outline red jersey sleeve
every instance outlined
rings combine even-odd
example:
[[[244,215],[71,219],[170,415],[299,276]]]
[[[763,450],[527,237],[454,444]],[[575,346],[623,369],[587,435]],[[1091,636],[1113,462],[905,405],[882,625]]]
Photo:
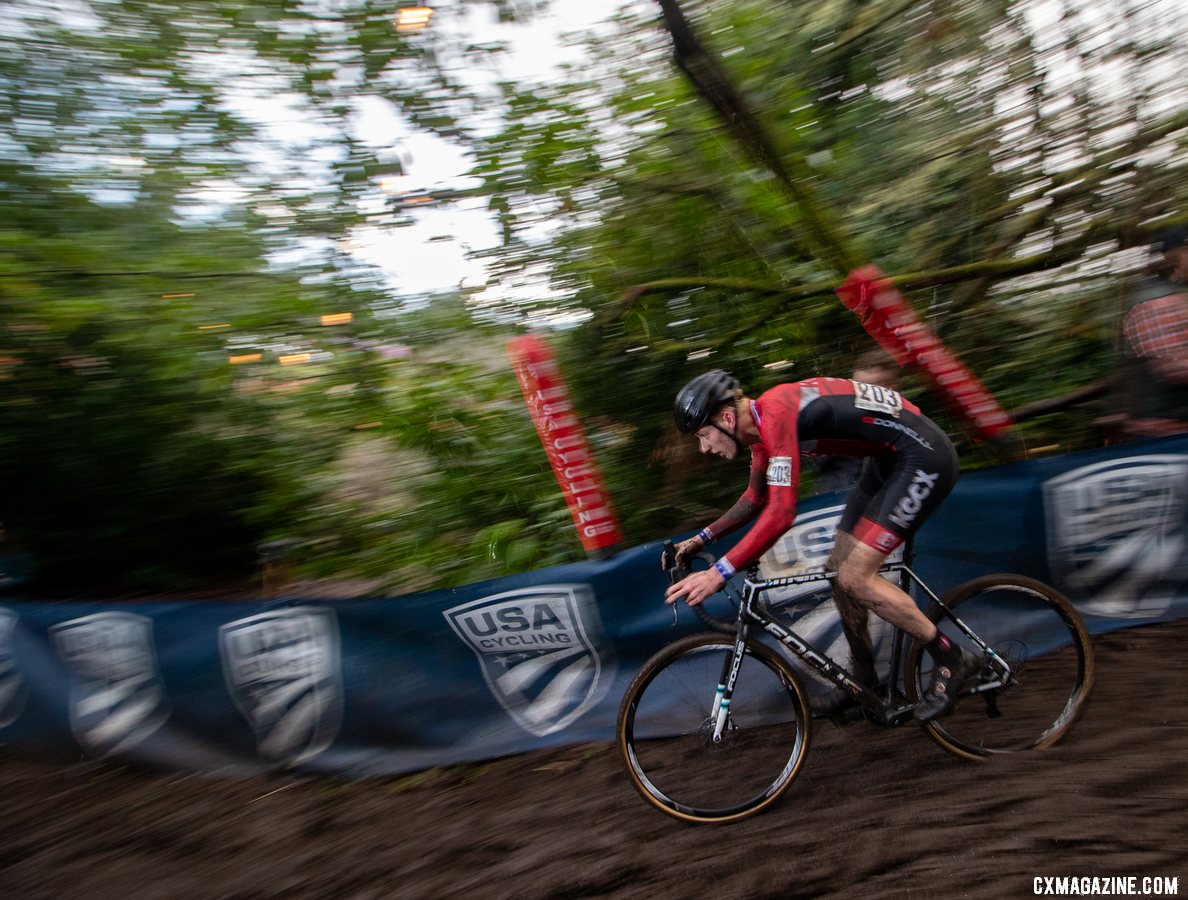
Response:
[[[729,510],[709,525],[706,530],[712,535],[712,540],[717,540],[730,534],[753,519],[766,503],[767,494],[766,477],[767,456],[760,446],[756,445],[752,449],[752,458],[748,488]]]
[[[750,449],[752,456],[748,486],[741,498],[763,507],[767,499],[767,493],[766,472],[768,460],[767,454],[761,445],[756,445]]]
[[[797,431],[801,394],[801,383],[778,385],[757,399],[753,408],[760,433],[760,443],[753,448],[752,479],[748,494],[756,490],[757,468],[762,467],[762,483],[766,496],[766,502],[752,529],[723,559],[728,570],[735,571],[752,565],[791,527],[795,519],[797,492],[800,475],[800,456]]]

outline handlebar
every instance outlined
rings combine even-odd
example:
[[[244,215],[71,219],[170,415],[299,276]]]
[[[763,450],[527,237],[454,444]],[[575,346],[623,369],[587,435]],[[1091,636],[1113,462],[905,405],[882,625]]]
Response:
[[[671,540],[666,540],[663,545],[662,554],[662,566],[669,576],[670,584],[675,584],[691,574],[691,568],[677,564],[675,545]],[[713,630],[725,633],[734,633],[736,629],[734,621],[727,622],[715,617],[703,608],[703,604],[698,604],[690,607],[700,620],[708,627]],[[697,557],[706,560],[712,565],[716,558],[702,550]],[[677,603],[672,604],[674,625],[677,618]]]
[[[670,583],[674,584],[691,574],[691,570],[684,566],[678,566],[675,546],[672,540],[666,540],[663,545],[662,556],[662,566],[669,576]]]

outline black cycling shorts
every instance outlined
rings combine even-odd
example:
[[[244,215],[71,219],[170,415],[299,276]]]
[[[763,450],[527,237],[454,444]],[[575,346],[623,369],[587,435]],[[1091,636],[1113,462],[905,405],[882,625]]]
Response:
[[[916,532],[953,488],[959,472],[959,460],[951,441],[937,426],[925,417],[918,417],[913,426],[927,444],[901,443],[894,455],[867,458],[857,483],[849,496],[837,529],[850,534],[861,542],[885,554],[891,553]]]

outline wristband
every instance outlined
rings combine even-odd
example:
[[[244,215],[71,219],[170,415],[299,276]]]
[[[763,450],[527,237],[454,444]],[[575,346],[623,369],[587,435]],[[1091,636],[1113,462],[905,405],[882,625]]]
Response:
[[[714,568],[725,581],[729,581],[734,575],[736,570],[725,557],[720,559],[714,564]]]
[[[707,545],[713,541],[713,535],[708,526],[701,530],[696,536],[703,541],[703,545]]]

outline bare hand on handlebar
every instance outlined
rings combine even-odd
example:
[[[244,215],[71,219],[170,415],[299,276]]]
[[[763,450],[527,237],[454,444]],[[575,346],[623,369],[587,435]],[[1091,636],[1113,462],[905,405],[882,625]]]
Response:
[[[725,581],[715,569],[711,569],[690,574],[688,566],[693,558],[704,546],[702,539],[696,536],[674,547],[671,542],[666,542],[662,556],[662,567],[669,573],[673,583],[666,592],[666,603],[673,604],[683,597],[688,605],[696,606],[721,589]]]
[[[700,535],[696,535],[674,546],[675,548],[675,560],[677,568],[685,570],[686,575],[691,568],[693,558],[705,548],[706,544]]]
[[[721,589],[725,581],[715,568],[697,572],[692,574],[668,588],[666,592],[666,603],[671,604],[676,602],[683,597],[688,605],[694,606],[704,601]]]

